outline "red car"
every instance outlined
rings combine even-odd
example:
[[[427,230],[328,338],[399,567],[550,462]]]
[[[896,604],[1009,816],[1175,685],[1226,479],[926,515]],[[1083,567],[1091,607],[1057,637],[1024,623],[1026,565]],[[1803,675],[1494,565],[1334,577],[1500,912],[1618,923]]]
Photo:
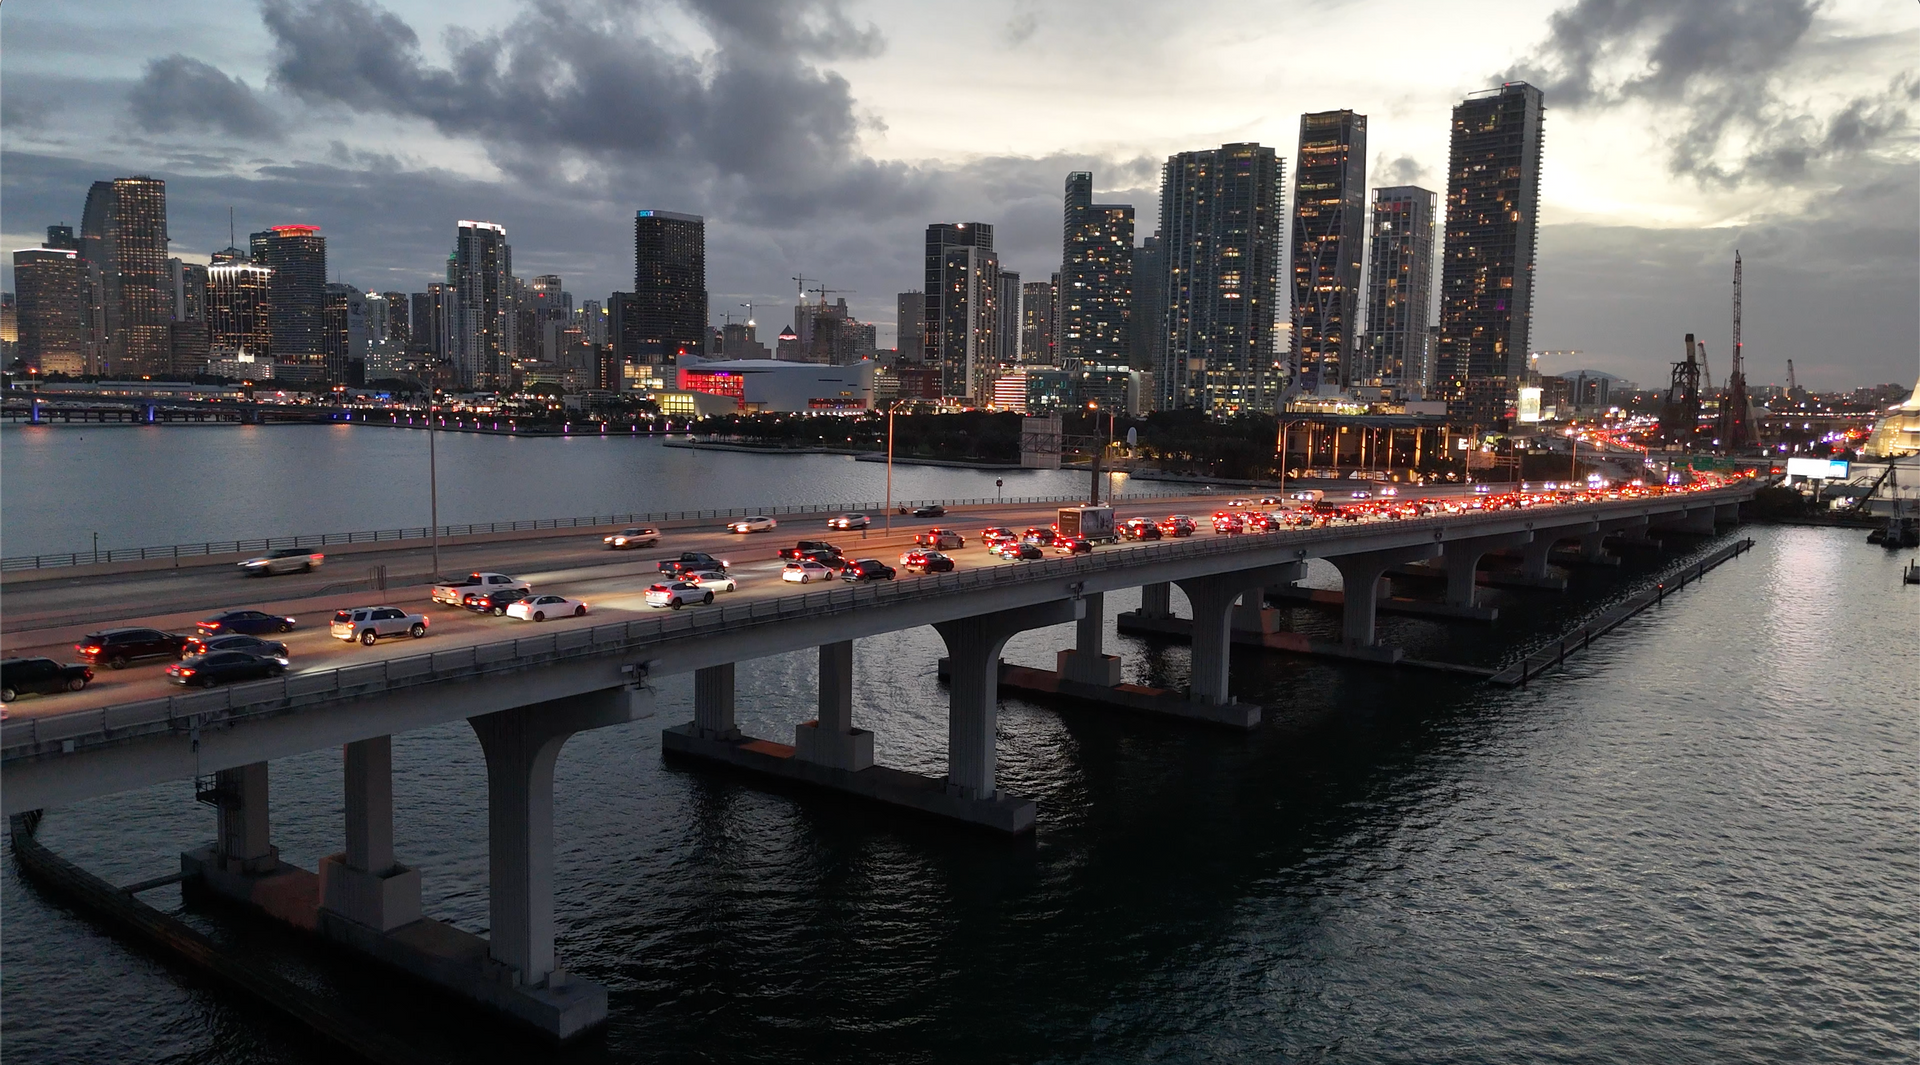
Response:
[[[1158,523],[1159,530],[1168,537],[1181,537],[1190,536],[1195,533],[1197,526],[1193,519],[1185,515],[1172,515]]]
[[[1216,533],[1237,534],[1245,531],[1245,524],[1239,515],[1229,512],[1221,512],[1214,515],[1212,519],[1213,528]]]

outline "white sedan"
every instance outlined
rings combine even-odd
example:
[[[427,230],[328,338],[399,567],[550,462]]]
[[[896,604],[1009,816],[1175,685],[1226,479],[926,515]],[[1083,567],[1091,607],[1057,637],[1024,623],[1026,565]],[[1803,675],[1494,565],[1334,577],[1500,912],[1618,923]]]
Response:
[[[732,592],[737,590],[738,584],[736,578],[729,573],[722,571],[699,571],[686,576],[685,580],[705,589],[715,592]]]
[[[506,609],[506,617],[542,622],[551,617],[582,616],[588,614],[588,606],[586,602],[552,594],[538,594],[525,597],[508,605]]]
[[[728,530],[733,533],[741,534],[771,531],[778,525],[775,519],[768,516],[760,515],[748,517],[729,523]]]
[[[866,514],[844,514],[828,520],[827,527],[842,530],[865,529],[871,526],[871,518]]]
[[[781,581],[806,584],[819,580],[831,581],[834,577],[834,571],[819,562],[809,560],[798,560],[786,563],[781,574]]]
[[[687,603],[710,604],[713,599],[713,592],[688,581],[672,581],[653,584],[646,592],[645,597],[648,606],[657,608],[670,607],[677,610]]]

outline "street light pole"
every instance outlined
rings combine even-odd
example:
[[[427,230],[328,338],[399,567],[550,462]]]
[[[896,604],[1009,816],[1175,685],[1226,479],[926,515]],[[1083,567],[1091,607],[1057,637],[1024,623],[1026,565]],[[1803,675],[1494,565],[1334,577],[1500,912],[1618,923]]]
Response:
[[[1575,430],[1570,428],[1566,431],[1570,441],[1570,471],[1569,478],[1570,484],[1577,482],[1577,448],[1578,438]]]
[[[437,581],[440,570],[440,534],[437,516],[437,459],[436,436],[434,421],[434,392],[429,393],[428,430],[430,461],[430,528],[432,540],[432,574]]]
[[[885,530],[890,535],[891,530],[891,519],[893,512],[891,485],[894,445],[894,414],[897,400],[889,405],[887,413],[887,450],[886,485]]]

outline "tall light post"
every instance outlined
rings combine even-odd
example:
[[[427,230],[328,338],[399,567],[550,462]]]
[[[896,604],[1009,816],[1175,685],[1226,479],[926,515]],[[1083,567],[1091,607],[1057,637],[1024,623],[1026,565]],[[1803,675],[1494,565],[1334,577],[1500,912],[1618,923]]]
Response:
[[[890,535],[891,529],[891,519],[894,510],[891,487],[894,447],[894,414],[900,400],[896,399],[887,407],[887,453],[886,478],[885,532]]]
[[[1565,432],[1570,441],[1570,470],[1569,479],[1570,485],[1578,482],[1577,469],[1577,451],[1578,437],[1575,429],[1570,427]]]
[[[438,389],[430,385],[428,417],[428,429],[430,464],[430,525],[432,541],[432,572],[436,581],[440,571],[440,534],[437,516],[437,456],[434,408],[434,398]]]
[[[1284,420],[1280,422],[1277,442],[1279,493],[1283,500],[1285,495],[1286,459],[1288,432],[1291,426],[1298,424],[1311,424],[1308,420]],[[1310,444],[1309,449],[1309,466],[1311,461]]]

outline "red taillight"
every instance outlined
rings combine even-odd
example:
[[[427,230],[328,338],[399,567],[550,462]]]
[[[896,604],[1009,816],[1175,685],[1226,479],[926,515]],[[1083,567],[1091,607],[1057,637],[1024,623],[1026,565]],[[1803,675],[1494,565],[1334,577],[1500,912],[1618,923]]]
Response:
[[[201,627],[212,629],[217,629],[221,627],[221,623],[217,622],[202,622]]]
[[[95,645],[89,645],[81,648],[81,653],[91,655],[101,653],[102,647]]]
[[[191,668],[180,668],[177,674],[183,677],[195,676],[196,670]]]

